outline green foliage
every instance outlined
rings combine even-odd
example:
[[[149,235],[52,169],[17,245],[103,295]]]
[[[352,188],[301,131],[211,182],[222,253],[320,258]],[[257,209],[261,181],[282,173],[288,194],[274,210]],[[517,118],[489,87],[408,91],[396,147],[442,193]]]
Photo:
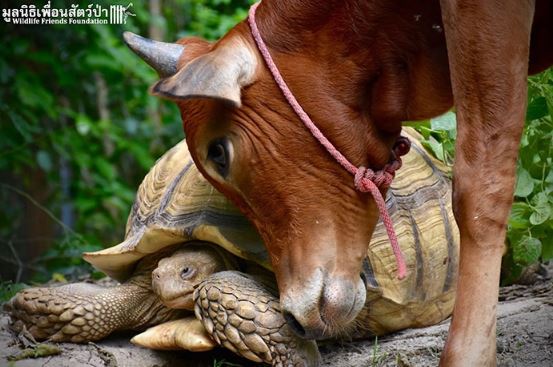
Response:
[[[381,351],[380,346],[378,342],[378,336],[376,336],[374,341],[374,345],[372,349],[372,352],[370,366],[372,367],[376,367],[383,366],[385,363],[388,356],[388,353],[384,351],[384,352]]]
[[[182,2],[187,11],[184,15],[185,19],[186,28],[180,27],[179,37],[194,36],[201,36],[209,40],[214,40],[218,39],[222,36],[233,26],[242,20],[246,18],[248,7],[256,1],[250,0],[212,0],[208,1],[200,0],[187,0]]]
[[[243,0],[165,0],[159,14],[152,14],[150,1],[134,1],[133,11],[137,17],[129,17],[126,25],[75,25],[17,26],[0,21],[0,119],[2,132],[0,136],[0,200],[7,204],[0,214],[0,245],[24,236],[29,229],[28,206],[35,207],[57,221],[43,223],[41,227],[54,226],[54,234],[43,240],[52,244],[38,262],[33,262],[35,274],[43,274],[37,280],[46,280],[53,271],[72,277],[92,269],[83,267],[80,253],[112,245],[123,238],[126,219],[138,185],[145,174],[159,156],[183,137],[178,111],[173,104],[161,102],[147,94],[148,86],[157,80],[157,74],[125,47],[121,35],[123,31],[128,30],[147,36],[149,31],[166,35],[166,41],[172,41],[182,36],[193,35],[214,39],[219,37],[244,16],[250,2]],[[17,252],[32,252],[36,239],[31,238],[18,244]],[[52,7],[67,7],[67,1],[53,0]],[[95,2],[108,7],[113,1],[102,0]],[[81,9],[90,3],[82,1]],[[15,1],[12,8],[21,5]]]
[[[509,222],[508,237],[510,248],[505,260],[510,266],[503,281],[507,283],[514,281],[518,277],[525,266],[530,265],[541,259],[545,261],[553,258],[553,99],[553,69],[529,78],[528,107],[526,118],[526,124],[521,141],[521,146],[517,169],[517,180],[515,192],[515,200]]]
[[[40,343],[30,347],[24,349],[20,352],[16,354],[7,357],[8,361],[18,361],[27,359],[31,359],[40,358],[62,354],[62,350],[57,346],[53,344]]]
[[[0,282],[0,304],[5,302],[12,298],[15,294],[26,287],[26,285],[22,283],[14,283],[11,281],[2,281],[4,282]]]
[[[424,138],[422,145],[429,151],[433,153],[436,158],[450,165],[453,165],[454,156],[456,133],[456,120],[455,113],[450,111],[445,114],[429,120],[411,123],[411,125],[415,127]]]
[[[517,170],[517,179],[515,191],[515,199],[509,220],[507,236],[509,249],[504,259],[504,271],[503,282],[507,284],[516,281],[524,268],[541,260],[546,261],[553,258],[553,110],[553,69],[529,78],[528,103],[526,122],[521,141]],[[455,113],[449,112],[444,115],[415,126],[425,139],[424,144],[437,158],[450,164],[453,162],[456,133]]]

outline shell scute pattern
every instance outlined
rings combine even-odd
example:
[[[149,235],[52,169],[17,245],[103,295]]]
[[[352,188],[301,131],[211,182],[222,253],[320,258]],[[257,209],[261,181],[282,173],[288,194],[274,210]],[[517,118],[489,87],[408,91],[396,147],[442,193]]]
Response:
[[[404,134],[410,137],[412,144],[411,152],[404,157],[404,164],[392,184],[387,197],[387,204],[408,268],[408,275],[403,281],[396,278],[396,266],[386,233],[381,226],[377,226],[370,244],[367,259],[367,266],[370,271],[369,277],[369,291],[375,295],[368,295],[367,303],[379,308],[378,303],[384,299],[399,305],[417,304],[422,310],[434,302],[439,302],[446,292],[448,299],[453,299],[453,288],[456,272],[459,247],[459,235],[452,212],[451,193],[451,185],[448,167],[430,155],[420,144],[420,136],[411,129],[404,129]]]

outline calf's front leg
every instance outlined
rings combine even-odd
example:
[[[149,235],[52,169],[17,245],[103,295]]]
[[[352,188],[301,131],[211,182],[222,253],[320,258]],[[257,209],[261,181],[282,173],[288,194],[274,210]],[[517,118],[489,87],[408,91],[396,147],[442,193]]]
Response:
[[[461,235],[459,274],[454,312],[446,345],[439,363],[443,366],[494,366],[496,362],[496,311],[501,260],[505,240],[506,226],[513,198],[517,154],[524,121],[530,32],[535,2],[524,0],[490,1],[472,0],[441,0],[442,11],[447,41],[450,70],[458,121],[458,132],[454,173],[454,208]]]

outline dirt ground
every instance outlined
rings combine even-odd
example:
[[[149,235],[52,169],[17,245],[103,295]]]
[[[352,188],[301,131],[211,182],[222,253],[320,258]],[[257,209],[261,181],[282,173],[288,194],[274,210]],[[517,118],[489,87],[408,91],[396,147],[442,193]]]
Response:
[[[97,367],[130,367],[211,366],[216,367],[253,366],[251,362],[234,357],[231,353],[221,350],[205,353],[167,352],[156,352],[134,346],[128,342],[130,335],[118,335],[96,344],[57,344],[49,353],[58,352],[60,354],[33,359],[29,358],[17,361],[8,361],[8,356],[16,356],[26,346],[32,346],[30,341],[11,332],[8,327],[9,319],[4,313],[0,316],[0,366],[27,367],[45,366],[60,367],[92,366]],[[531,286],[514,286],[502,288],[498,310],[498,365],[511,367],[528,366],[553,367],[553,282],[550,278],[538,282]],[[449,321],[423,329],[407,330],[376,340],[324,345],[320,347],[323,362],[322,366],[335,367],[374,366],[436,366],[446,337]]]
[[[547,280],[530,286],[513,286],[502,289],[498,308],[497,349],[498,366],[512,367],[531,366],[553,367],[553,281]],[[387,366],[414,367],[437,366],[440,353],[443,347],[449,325],[449,320],[440,324],[427,328],[406,330],[378,340],[350,343],[343,346],[332,346],[321,348],[325,366]]]

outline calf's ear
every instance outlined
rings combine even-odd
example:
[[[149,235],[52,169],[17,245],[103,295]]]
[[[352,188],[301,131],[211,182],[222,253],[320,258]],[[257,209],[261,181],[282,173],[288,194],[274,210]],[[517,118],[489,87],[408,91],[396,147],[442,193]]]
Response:
[[[254,81],[258,61],[254,52],[240,36],[225,38],[209,52],[189,62],[172,76],[162,79],[152,86],[151,94],[172,100],[180,100],[194,98],[215,98],[226,102],[236,107],[241,107],[241,88],[250,84]]]

